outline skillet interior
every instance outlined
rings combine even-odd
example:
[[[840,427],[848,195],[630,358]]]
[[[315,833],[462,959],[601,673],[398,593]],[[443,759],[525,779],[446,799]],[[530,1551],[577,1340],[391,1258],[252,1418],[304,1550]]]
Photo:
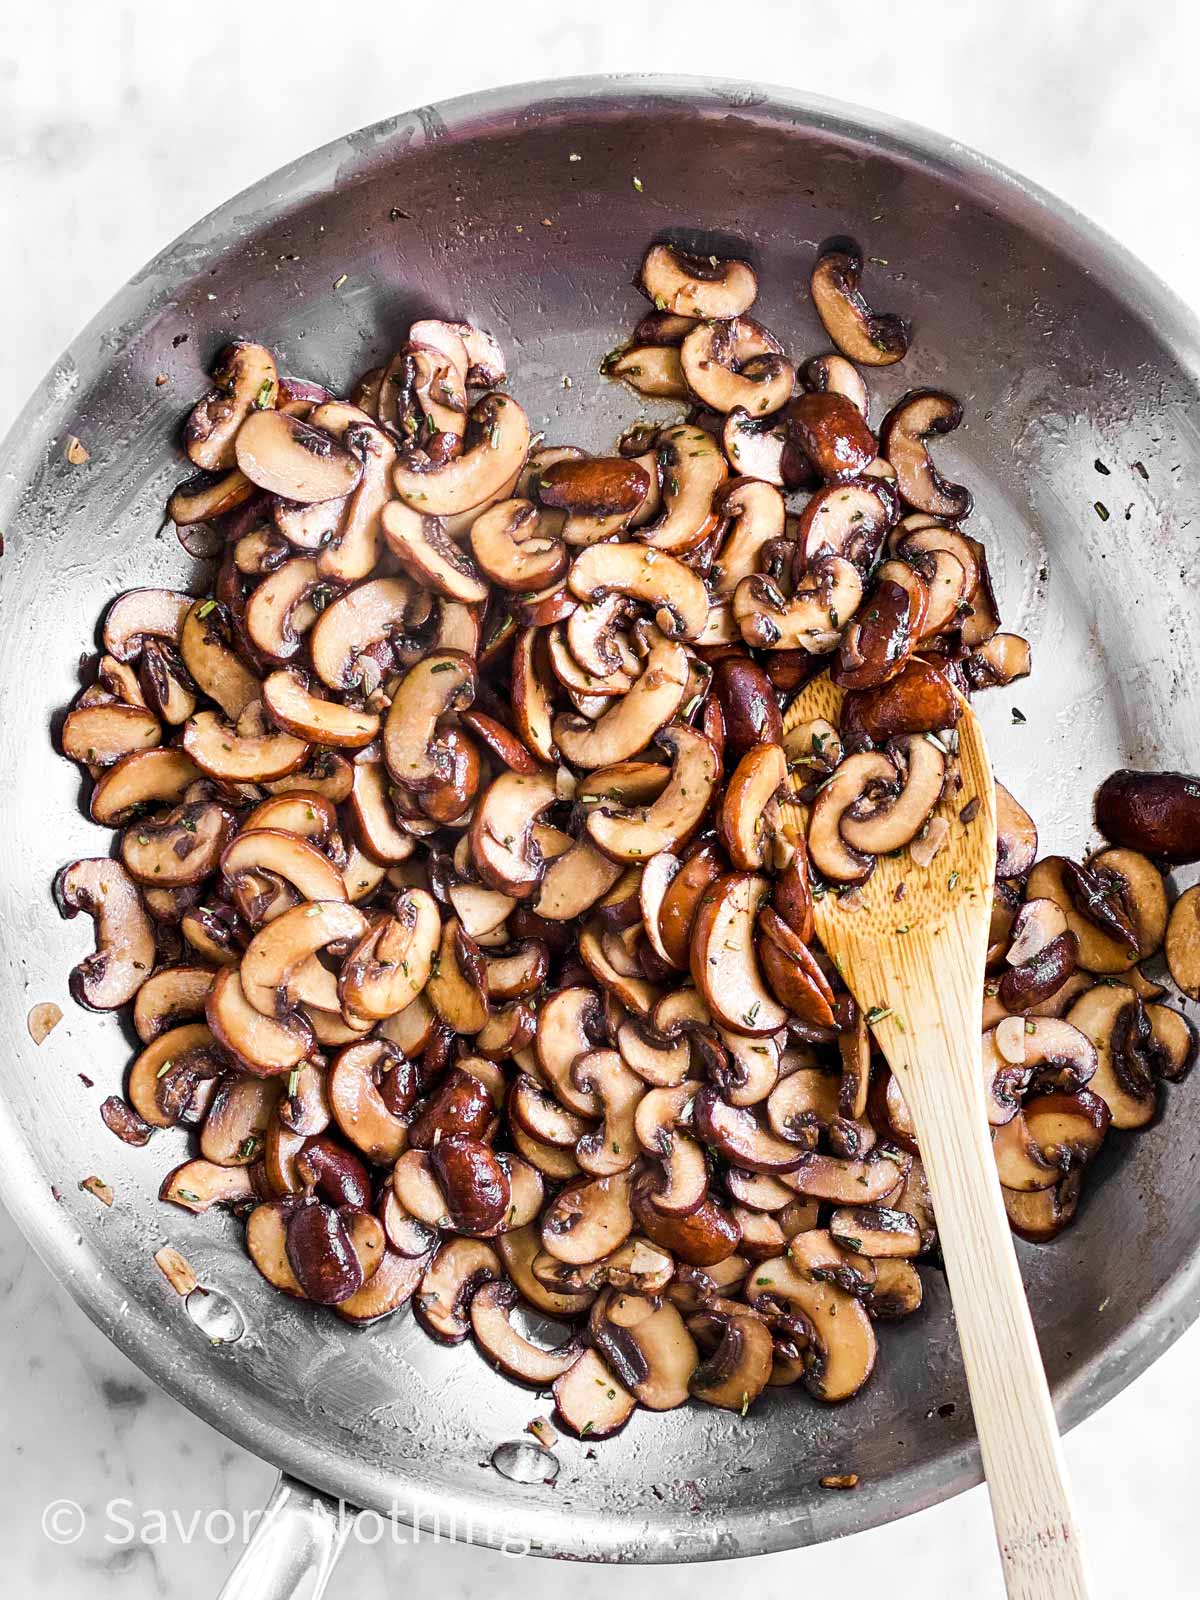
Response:
[[[923,134],[830,105],[736,86],[588,80],[496,92],[376,125],[315,153],[232,201],[153,261],[83,333],[30,403],[0,461],[0,687],[6,825],[0,834],[0,902],[9,1060],[0,1093],[5,1152],[0,1189],[25,1231],[103,1329],[169,1391],[240,1442],[326,1489],[382,1511],[435,1514],[465,1538],[532,1538],[543,1551],[632,1561],[742,1555],[833,1537],[912,1511],[978,1480],[978,1458],[943,1284],[929,1271],[924,1312],[886,1333],[875,1379],[848,1408],[824,1410],[785,1390],[744,1419],[699,1408],[636,1421],[596,1450],[563,1440],[557,1488],[517,1486],[487,1467],[492,1448],[548,1406],[492,1374],[473,1352],[439,1350],[403,1316],[363,1334],[286,1302],[260,1284],[232,1223],[166,1212],[153,1195],[183,1136],[162,1133],[142,1152],[125,1149],[101,1127],[97,1102],[117,1087],[131,1047],[118,1022],[74,1010],[65,976],[86,945],[87,924],[60,924],[48,888],[62,861],[106,850],[109,838],[83,820],[75,770],[52,753],[45,731],[78,686],[74,665],[110,595],[139,583],[187,583],[191,566],[160,517],[166,492],[182,473],[172,437],[218,346],[233,334],[261,338],[282,353],[281,368],[340,386],[392,348],[413,315],[463,314],[495,331],[509,353],[515,390],[545,434],[602,448],[636,412],[635,397],[598,379],[596,365],[645,305],[628,283],[646,241],[661,233],[750,254],[761,268],[761,316],[799,357],[826,348],[803,287],[813,246],[832,231],[853,231],[884,264],[871,268],[879,306],[912,315],[918,335],[904,365],[872,381],[876,416],[905,386],[939,383],[963,399],[968,423],[938,455],[948,474],[972,485],[1007,624],[1033,638],[1035,678],[980,702],[1000,777],[1036,811],[1046,848],[1082,849],[1093,782],[1121,763],[1195,766],[1200,758],[1196,556],[1200,490],[1197,327],[1151,276],[1076,218],[987,163]],[[1174,1114],[1148,1135],[1110,1140],[1075,1227],[1052,1249],[1020,1252],[1063,1421],[1079,1420],[1143,1368],[1195,1315],[1199,1186],[1185,1085],[1171,1092]],[[243,1308],[248,1333],[218,1348],[192,1323],[150,1259],[167,1237]],[[29,1006],[49,998],[62,1003],[66,1020],[38,1051],[24,1028]],[[76,1186],[90,1172],[115,1185],[118,1205],[106,1212]],[[855,1495],[822,1492],[821,1475],[858,1472]],[[68,433],[91,451],[86,468],[62,459]]]

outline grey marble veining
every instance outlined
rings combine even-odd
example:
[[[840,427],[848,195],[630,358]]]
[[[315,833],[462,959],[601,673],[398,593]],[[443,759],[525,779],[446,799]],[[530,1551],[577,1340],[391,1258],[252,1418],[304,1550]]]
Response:
[[[229,194],[314,144],[408,106],[493,83],[585,71],[654,70],[760,77],[874,105],[963,139],[1060,193],[1149,261],[1183,296],[1200,305],[1200,216],[1193,195],[1200,112],[1192,81],[1200,21],[1185,8],[1061,0],[940,8],[860,0],[852,14],[763,0],[736,16],[708,0],[599,8],[459,5],[452,20],[431,7],[373,14],[370,26],[331,26],[329,9],[305,0],[249,7],[211,0],[198,27],[174,9],[110,0],[104,7],[31,7],[0,47],[0,315],[5,356],[0,428],[7,427],[25,394],[82,323],[159,246]],[[6,1592],[48,1600],[198,1600],[217,1591],[240,1543],[242,1524],[267,1496],[274,1473],[166,1399],[95,1331],[0,1216],[0,1394],[4,1401]],[[1127,1392],[1068,1439],[1066,1449],[1102,1595],[1194,1593],[1192,1482],[1200,1457],[1194,1363],[1200,1355],[1195,1329]],[[844,1544],[714,1568],[572,1569],[569,1583],[581,1600],[651,1592],[663,1600],[710,1600],[734,1581],[774,1596],[886,1590],[940,1597],[1000,1595],[985,1494],[981,1491]],[[419,1582],[453,1596],[490,1592],[548,1600],[564,1581],[561,1566],[515,1562],[468,1548],[393,1545],[386,1534],[377,1546],[352,1540],[329,1592],[337,1600],[383,1600],[419,1561]],[[89,1523],[79,1541],[56,1546],[42,1531],[43,1510],[56,1499],[77,1502]]]

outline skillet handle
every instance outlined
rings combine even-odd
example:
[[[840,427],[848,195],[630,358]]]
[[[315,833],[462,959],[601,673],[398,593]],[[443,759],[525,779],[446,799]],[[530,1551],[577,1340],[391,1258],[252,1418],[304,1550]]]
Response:
[[[285,1474],[281,1474],[253,1535],[221,1592],[217,1600],[321,1600],[350,1530],[354,1511]]]

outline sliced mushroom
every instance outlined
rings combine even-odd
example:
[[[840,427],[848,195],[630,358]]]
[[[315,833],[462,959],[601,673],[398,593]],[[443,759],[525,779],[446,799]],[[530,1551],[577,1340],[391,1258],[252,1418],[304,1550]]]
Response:
[[[962,419],[962,406],[948,394],[930,389],[918,389],[908,393],[889,411],[880,431],[881,450],[896,472],[898,489],[906,504],[919,511],[958,522],[971,512],[972,498],[968,489],[943,479],[930,457],[926,442],[931,438],[955,431]]]
[[[686,399],[689,392],[678,349],[667,346],[635,343],[606,359],[602,369],[606,376],[623,380],[639,393],[650,397],[672,399]]]
[[[754,1270],[752,1306],[761,1309],[777,1305],[788,1317],[798,1319],[809,1340],[800,1354],[805,1385],[816,1398],[829,1402],[846,1399],[864,1385],[873,1370],[877,1349],[874,1330],[859,1300],[831,1282],[815,1280],[799,1271],[787,1257],[760,1262]]]
[[[765,986],[755,951],[755,917],[769,890],[768,880],[757,875],[732,873],[717,879],[706,891],[700,903],[691,935],[690,963],[693,979],[715,1019],[734,1033],[758,1036],[775,1034],[785,1023],[788,1015]]]
[[[278,376],[274,358],[263,346],[238,340],[221,351],[213,370],[214,388],[193,409],[184,427],[184,445],[190,459],[204,471],[229,471],[235,464],[235,438],[251,409],[264,410],[275,407],[278,397]]]
[[[757,417],[778,411],[791,396],[795,383],[795,368],[781,353],[777,340],[753,320],[745,316],[719,320],[701,320],[684,338],[679,353],[681,369],[691,391],[706,405],[722,414],[738,407]]]
[[[361,748],[375,738],[379,729],[379,717],[320,697],[312,693],[305,674],[291,668],[273,672],[262,685],[262,700],[269,717],[282,730],[308,742],[341,748]]]
[[[610,1437],[623,1427],[637,1406],[637,1400],[620,1382],[597,1352],[588,1348],[568,1370],[554,1381],[553,1390],[558,1416],[565,1427],[578,1437],[591,1440]]]
[[[530,444],[530,430],[524,410],[509,396],[493,393],[484,396],[471,410],[461,453],[441,463],[422,450],[409,448],[401,452],[392,473],[395,490],[402,500],[415,510],[433,516],[455,515],[483,505],[506,491],[521,469]]]
[[[1026,891],[1028,898],[1048,898],[1060,907],[1078,943],[1078,964],[1090,971],[1103,974],[1127,972],[1141,956],[1137,930],[1129,918],[1125,900],[1126,879],[1091,872],[1062,857],[1049,856],[1036,863],[1028,877]],[[1160,878],[1147,861],[1145,881],[1153,898],[1152,914],[1156,923],[1166,904]]]
[[[903,786],[896,792],[885,792],[878,801],[872,801],[869,791],[841,815],[839,825],[841,837],[851,850],[862,855],[883,855],[909,844],[924,826],[941,797],[946,779],[946,759],[939,748],[923,736],[909,735],[893,746],[904,774]]]
[[[338,994],[344,1014],[355,1019],[378,1021],[402,1011],[429,986],[439,939],[440,919],[434,898],[420,889],[409,889],[396,897],[393,915],[378,920],[346,955],[338,982]]]
[[[136,660],[148,640],[161,640],[179,646],[186,617],[195,603],[192,597],[174,590],[145,588],[125,592],[114,601],[106,613],[103,630],[104,648],[117,663],[125,663]]]
[[[216,1205],[237,1205],[256,1198],[252,1167],[222,1167],[203,1159],[195,1159],[184,1163],[166,1176],[159,1192],[160,1199],[197,1214],[206,1212]]]
[[[1200,1000],[1200,886],[1193,886],[1182,894],[1172,908],[1166,931],[1165,950],[1166,959],[1171,978],[1184,994],[1193,1000]]]
[[[780,825],[777,796],[787,785],[787,763],[782,747],[776,743],[761,743],[753,746],[743,755],[727,782],[719,815],[719,831],[731,863],[739,871],[754,872],[760,870],[766,862],[774,834]]]
[[[130,825],[122,835],[121,854],[125,867],[137,882],[153,887],[171,889],[198,883],[214,870],[235,825],[232,813],[215,801],[184,802],[163,815],[157,814]]]
[[[822,970],[805,943],[773,909],[765,907],[758,914],[757,926],[759,935],[758,953],[764,975],[773,994],[794,1016],[818,1028],[835,1027],[832,990]]]
[[[720,759],[710,740],[686,727],[670,727],[658,734],[657,742],[672,758],[671,775],[667,786],[648,807],[611,809],[601,806],[588,813],[587,826],[591,838],[607,856],[624,861],[641,861],[682,844],[699,824],[714,793],[720,773]]]
[[[240,969],[243,988],[250,1003],[267,1017],[283,1015],[301,1003],[336,1012],[338,1004],[336,977],[310,958],[326,946],[361,938],[368,928],[364,916],[353,907],[337,900],[298,906],[275,919],[258,932],[245,951]]]
[[[1177,772],[1137,772],[1126,769],[1115,772],[1100,785],[1095,798],[1095,820],[1101,832],[1115,844],[1178,865],[1200,860],[1200,778]]]
[[[362,463],[355,455],[322,430],[278,410],[252,410],[238,430],[235,443],[237,465],[250,481],[268,492],[304,504],[341,498],[353,491],[362,476]]]
[[[55,895],[61,914],[69,919],[82,911],[94,920],[96,950],[73,968],[70,978],[70,991],[77,1002],[94,1010],[114,1010],[132,1000],[152,971],[156,956],[154,932],[133,880],[119,862],[104,858],[76,861],[62,870],[55,881]]]
[[[702,578],[669,553],[633,543],[608,543],[589,546],[574,559],[568,579],[571,592],[584,604],[592,604],[612,594],[622,595],[654,611],[659,628],[670,639],[694,639],[703,631],[708,613],[708,597]]]
[[[289,1073],[298,1067],[313,1049],[313,1033],[304,1018],[297,1015],[277,1019],[263,1014],[247,1000],[237,967],[224,968],[212,978],[205,1004],[205,1016],[213,1035],[221,1046],[247,1070],[263,1077]]]
[[[143,707],[114,703],[78,706],[69,713],[62,724],[61,749],[68,758],[95,768],[112,767],[132,754],[152,749],[161,743],[163,729],[154,714]]]
[[[260,782],[284,776],[300,767],[310,751],[305,741],[275,730],[243,732],[227,723],[215,712],[203,711],[193,716],[184,727],[182,741],[184,750],[198,767],[209,776],[228,782]]]
[[[188,1113],[202,1080],[217,1080],[227,1065],[209,1028],[197,1023],[175,1027],[162,1034],[142,1050],[131,1067],[127,1087],[127,1099],[144,1122],[155,1128],[174,1126]]]
[[[631,1176],[627,1170],[613,1175],[577,1180],[563,1188],[542,1214],[542,1242],[544,1249],[557,1259],[575,1265],[596,1261],[611,1254],[633,1231],[633,1215],[630,1208]]]
[[[1030,816],[1003,785],[997,782],[995,786],[997,822],[997,859],[996,874],[998,879],[1024,877],[1029,873],[1037,858],[1038,836],[1036,826]],[[1030,891],[1035,898],[1036,891]]]
[[[849,739],[867,739],[879,745],[896,736],[930,733],[953,727],[961,715],[962,704],[945,674],[930,662],[914,656],[905,661],[898,674],[873,688],[849,691],[843,700],[840,713],[841,732]],[[1014,839],[1012,819],[1008,817],[1009,825],[1005,838]],[[999,809],[1001,786],[997,785],[997,803]]]
[[[654,519],[640,524],[637,536],[660,555],[690,552],[717,531],[721,521],[714,507],[714,496],[728,475],[726,463],[714,440],[704,430],[684,423],[661,432],[656,449],[658,476],[662,486],[662,510]]]
[[[424,1273],[414,1304],[418,1318],[427,1331],[445,1343],[457,1343],[465,1339],[470,1329],[470,1304],[475,1292],[485,1283],[503,1278],[503,1272],[499,1258],[493,1248],[482,1240],[456,1239],[445,1242],[438,1250]]]
[[[675,714],[683,700],[689,681],[687,657],[680,643],[657,634],[640,675],[632,688],[592,723],[582,716],[563,714],[553,720],[554,740],[565,758],[576,766],[591,769],[620,762],[646,748],[657,733]],[[620,549],[615,546],[595,546],[594,550]]]
[[[132,752],[102,773],[93,789],[90,804],[91,819],[104,826],[121,826],[140,808],[158,803],[174,804],[180,800],[188,786],[201,776],[199,769],[186,753],[173,746]]]
[[[873,313],[859,289],[864,260],[861,249],[854,240],[838,236],[821,245],[810,276],[810,290],[815,308],[829,336],[845,357],[868,366],[886,366],[901,360],[908,351],[910,332],[908,324],[897,315]]]
[[[439,732],[441,719],[453,711],[470,706],[476,692],[477,676],[474,660],[459,650],[433,652],[410,668],[394,692],[383,732],[383,753],[388,770],[395,781],[418,791],[433,789],[446,778],[453,758],[444,734]]]
[[[643,1405],[652,1410],[667,1410],[683,1404],[688,1396],[688,1384],[700,1361],[695,1343],[674,1304],[632,1294],[626,1291],[604,1290],[592,1308],[589,1319],[589,1330],[592,1341],[620,1378]]]
[[[235,652],[229,614],[212,600],[195,603],[189,611],[183,623],[180,641],[180,652],[188,674],[203,694],[216,702],[227,718],[235,722],[248,707],[260,697],[261,689],[258,679]]]
[[[244,828],[222,853],[220,867],[223,877],[231,882],[248,873],[269,873],[294,886],[302,899],[314,901],[339,900],[347,898],[343,875],[321,850],[293,832],[271,827]]]
[[[823,878],[837,882],[861,882],[868,876],[872,866],[870,858],[849,847],[842,833],[843,817],[875,785],[885,786],[893,793],[897,770],[888,758],[880,752],[869,751],[848,756],[816,797],[809,819],[807,840],[809,859]]]
[[[1142,1004],[1134,992],[1121,983],[1098,984],[1080,997],[1068,1010],[1066,1021],[1089,1038],[1096,1051],[1098,1065],[1088,1084],[1091,1092],[1106,1102],[1114,1128],[1135,1129],[1148,1126],[1158,1113],[1158,1093],[1153,1071],[1153,1031]]]
[[[788,1186],[811,1198],[841,1204],[876,1204],[889,1197],[906,1174],[912,1157],[890,1146],[880,1145],[864,1158],[835,1156],[819,1152],[802,1152],[800,1164],[782,1177]],[[912,1210],[905,1202],[901,1208]]]
[[[321,611],[309,635],[308,644],[313,667],[319,679],[330,689],[345,690],[355,685],[361,677],[361,661],[368,656],[371,649],[404,632],[414,591],[407,579],[391,577],[371,579],[332,601]]]
[[[835,650],[841,638],[841,628],[856,614],[863,597],[862,579],[853,564],[836,555],[819,557],[788,600],[773,581],[763,575],[746,577],[739,583],[733,599],[734,614],[740,633],[747,644],[767,650],[799,650],[810,656]]]
[[[757,295],[757,275],[748,262],[734,258],[698,257],[670,244],[660,243],[650,247],[642,262],[639,285],[659,310],[683,316],[707,319],[738,317],[749,308]]]
[[[796,531],[796,577],[800,576],[807,566],[820,555],[836,554],[852,562],[865,574],[870,571],[884,539],[896,518],[898,506],[894,492],[884,480],[872,477],[824,486],[811,496],[800,516]]]

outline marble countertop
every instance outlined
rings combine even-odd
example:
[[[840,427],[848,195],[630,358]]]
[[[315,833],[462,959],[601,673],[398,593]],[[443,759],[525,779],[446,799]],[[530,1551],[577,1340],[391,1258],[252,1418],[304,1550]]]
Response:
[[[344,131],[413,105],[495,83],[583,72],[654,70],[771,79],[904,115],[987,152],[1064,196],[1154,265],[1181,295],[1200,306],[1200,210],[1195,203],[1194,153],[1200,146],[1200,104],[1193,85],[1200,13],[1115,0],[1025,0],[931,11],[899,0],[860,0],[844,23],[829,10],[761,0],[730,25],[727,9],[706,0],[598,7],[458,6],[452,28],[436,8],[377,13],[349,27],[311,0],[251,7],[212,0],[190,35],[177,8],[111,0],[102,7],[32,7],[0,48],[0,343],[6,353],[0,431],[8,426],[27,391],[97,307],[164,242],[251,180]],[[99,1335],[0,1213],[0,1383],[6,1492],[0,1513],[8,1591],[47,1600],[189,1600],[215,1593],[234,1560],[243,1516],[265,1502],[274,1472],[169,1401]],[[1067,1440],[1066,1449],[1101,1594],[1195,1592],[1192,1474],[1200,1467],[1200,1402],[1192,1364],[1200,1358],[1200,1328],[1193,1328],[1155,1367]],[[978,1489],[948,1504],[833,1546],[736,1563],[737,1568],[574,1569],[570,1583],[579,1600],[636,1592],[700,1600],[747,1582],[764,1596],[843,1592],[848,1573],[865,1593],[910,1572],[925,1598],[1001,1595],[985,1493]],[[422,1582],[466,1595],[488,1590],[548,1600],[562,1568],[443,1545],[419,1551]],[[327,1592],[332,1600],[383,1600],[414,1556],[384,1541],[352,1543]],[[127,1499],[123,1519],[97,1519],[76,1542],[55,1545],[44,1533],[42,1511],[59,1498],[92,1505]]]

